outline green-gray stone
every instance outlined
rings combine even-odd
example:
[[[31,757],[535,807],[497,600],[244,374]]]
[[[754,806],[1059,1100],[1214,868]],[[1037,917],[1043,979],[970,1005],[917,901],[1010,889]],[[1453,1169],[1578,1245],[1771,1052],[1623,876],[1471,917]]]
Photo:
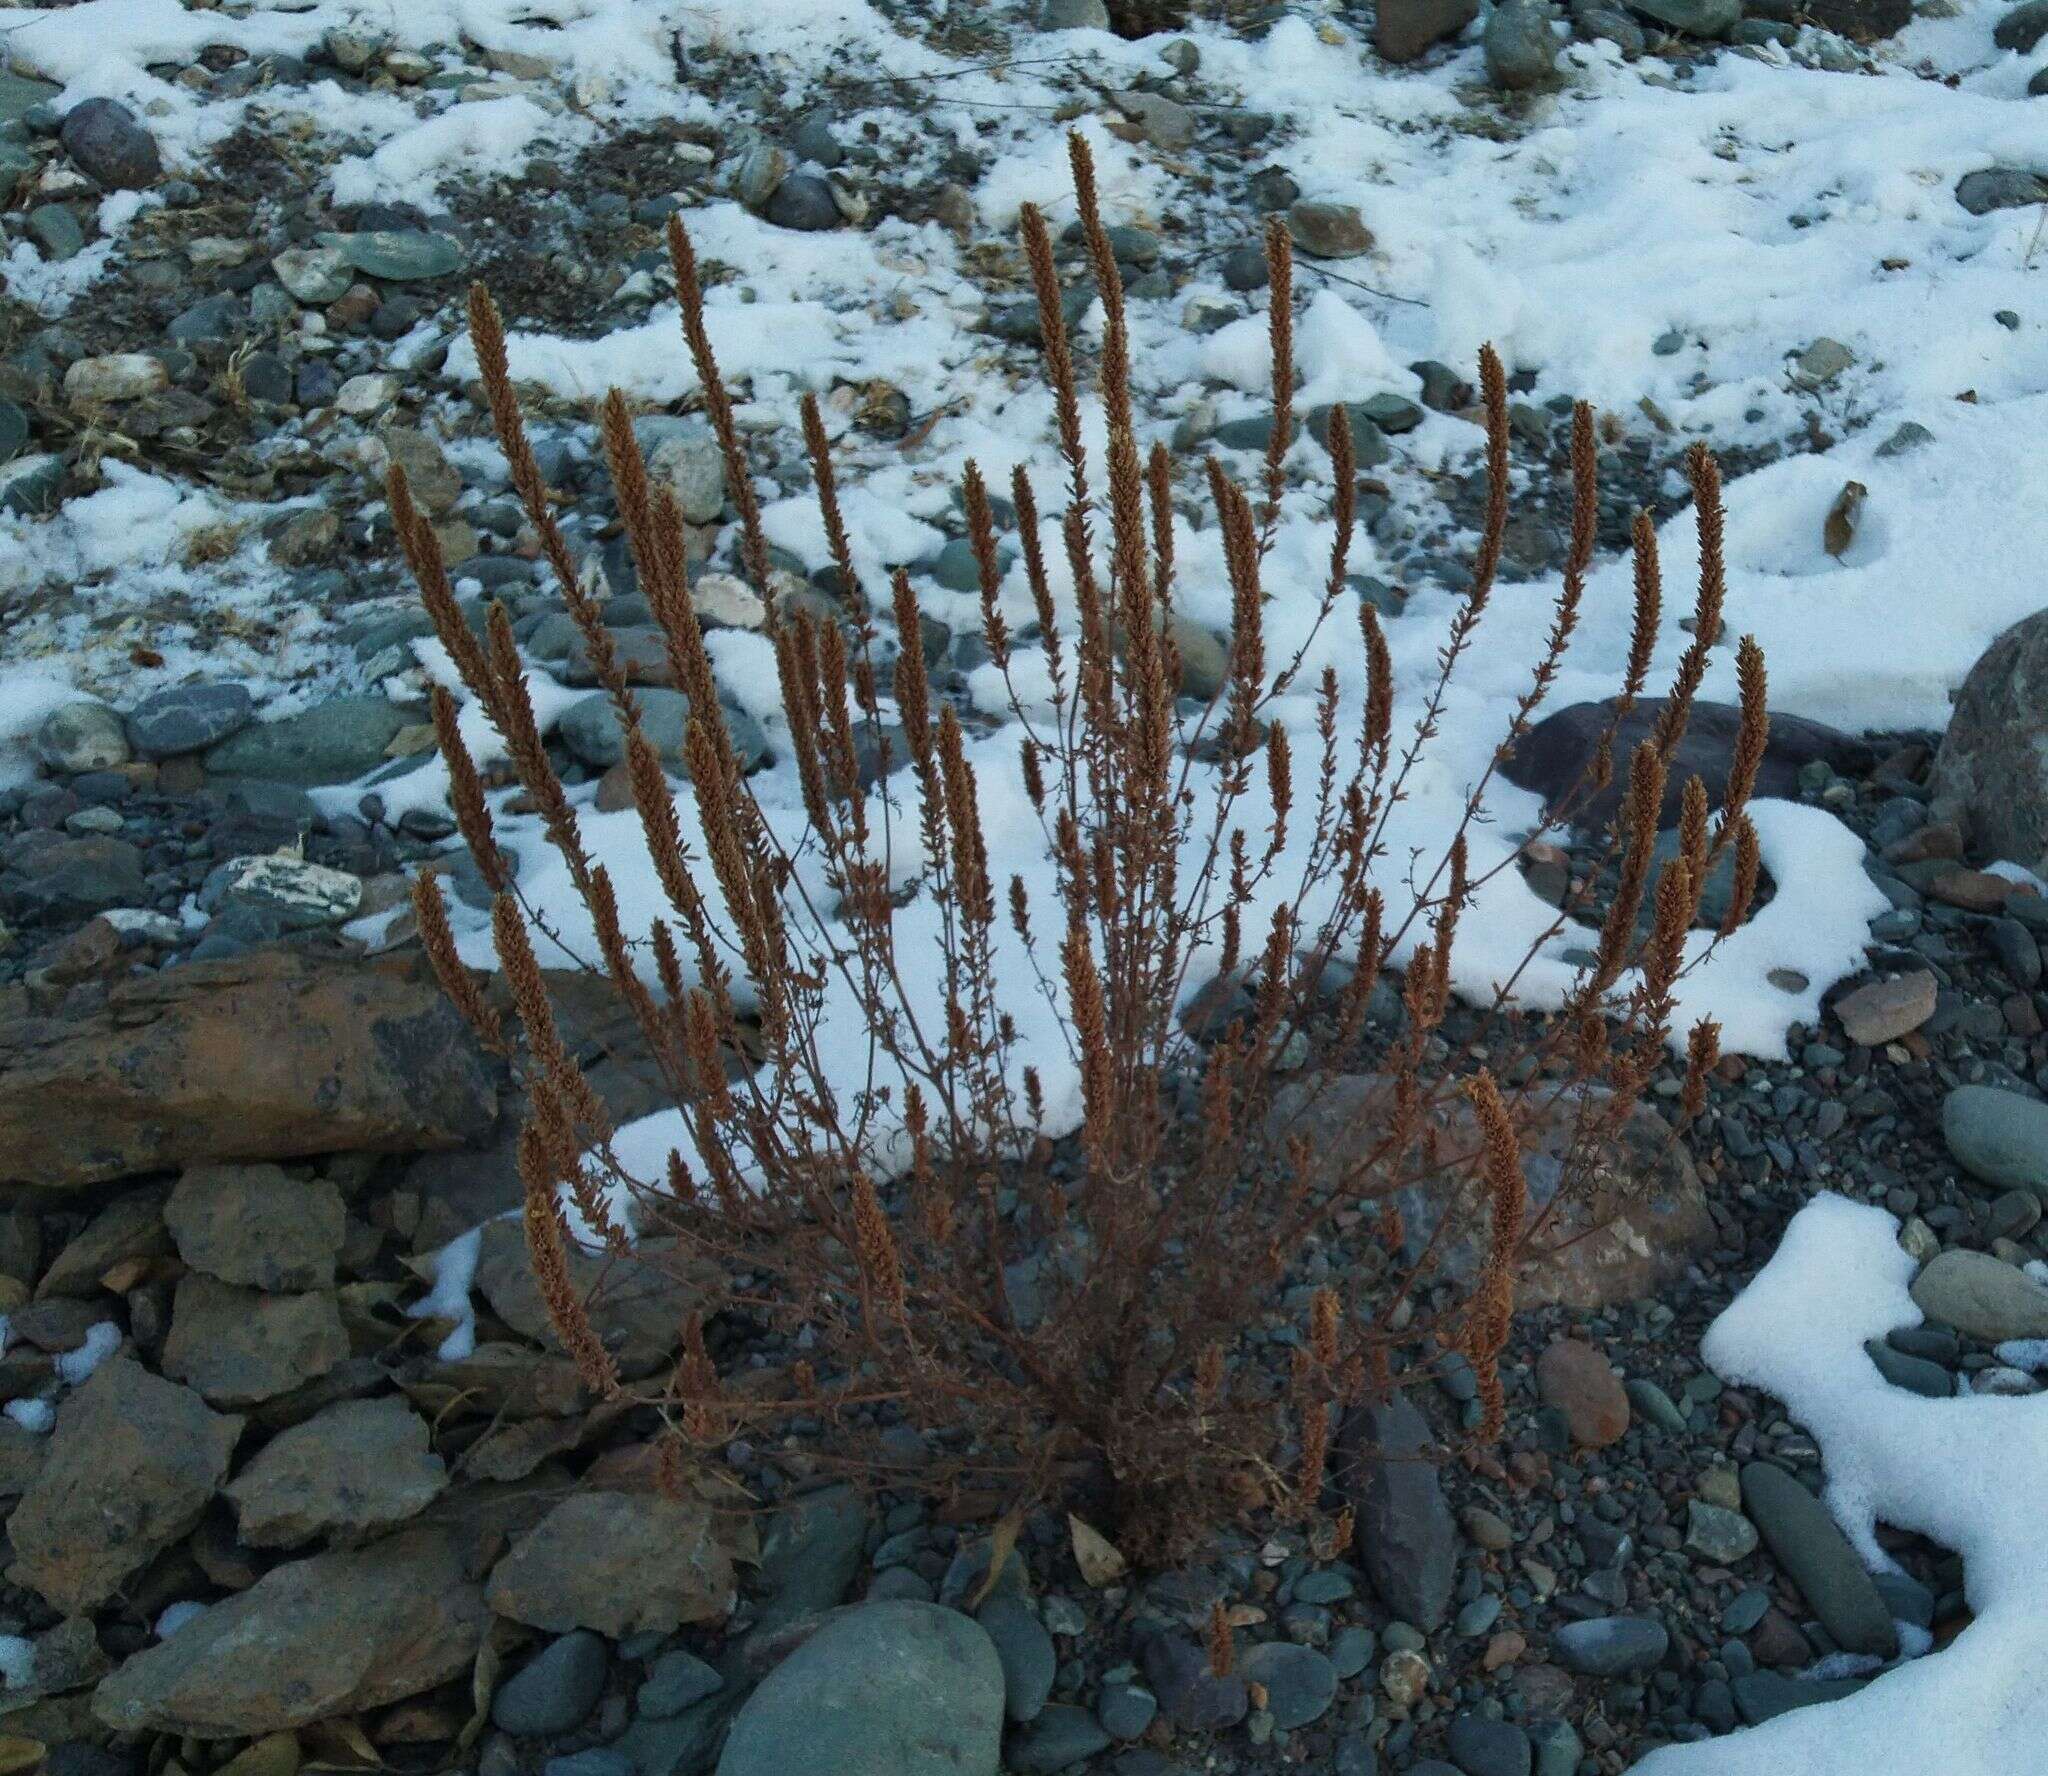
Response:
[[[1897,1652],[1896,1631],[1889,1611],[1865,1567],[1828,1509],[1794,1477],[1767,1462],[1751,1462],[1740,1471],[1743,1506],[1781,1567],[1792,1578],[1814,1613],[1843,1651],[1891,1657]]]
[[[350,267],[364,275],[390,281],[418,281],[448,276],[462,269],[467,259],[462,245],[450,236],[421,230],[378,230],[353,233],[326,233],[318,237],[321,245],[337,249]]]
[[[47,202],[31,210],[25,219],[25,227],[47,259],[54,261],[67,260],[77,255],[85,246],[85,234],[77,219],[66,205]]]
[[[971,1618],[936,1605],[909,1600],[859,1604],[832,1618],[767,1676],[736,1717],[717,1766],[718,1776],[783,1776],[798,1770],[832,1771],[835,1776],[998,1776],[1004,1696],[1002,1668],[987,1635]]]
[[[1630,0],[1631,8],[1671,30],[1703,38],[1724,37],[1742,16],[1741,0]]]
[[[370,696],[339,697],[282,720],[248,727],[210,749],[205,756],[206,768],[213,776],[242,777],[307,786],[348,782],[383,763],[389,742],[412,719],[382,698]]]
[[[1943,1103],[1942,1134],[1951,1155],[1968,1174],[1983,1183],[2002,1189],[2021,1188],[2048,1195],[2048,1103],[2010,1091],[1982,1085],[1963,1085],[1951,1091]]]

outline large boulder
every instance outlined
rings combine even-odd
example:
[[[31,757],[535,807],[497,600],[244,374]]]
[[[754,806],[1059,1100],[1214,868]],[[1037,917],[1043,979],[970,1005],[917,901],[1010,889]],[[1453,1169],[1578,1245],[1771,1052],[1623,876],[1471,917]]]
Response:
[[[99,1721],[118,1732],[150,1731],[207,1739],[250,1737],[289,1730],[326,1717],[359,1713],[470,1675],[490,1617],[480,1588],[465,1572],[460,1544],[453,1535],[420,1529],[360,1551],[327,1554],[277,1567],[248,1590],[214,1605],[169,1638],[132,1658],[100,1685],[92,1704]]]
[[[211,1411],[196,1392],[151,1375],[127,1357],[111,1357],[59,1410],[47,1460],[6,1523],[15,1556],[7,1577],[37,1592],[66,1615],[81,1614],[114,1598],[125,1579],[195,1527],[225,1476],[243,1420]]]
[[[496,1085],[490,1068],[422,961],[396,958],[356,959],[271,950],[198,963],[118,984],[98,1004],[75,1015],[22,1018],[0,1027],[0,1182],[61,1189],[203,1161],[274,1159],[346,1151],[416,1152],[464,1145],[488,1136],[496,1117]]]
[[[1973,845],[1993,856],[2033,867],[2048,853],[2048,609],[2021,620],[1996,638],[1970,671],[1953,698],[1953,714],[1933,762],[1931,786],[1936,796],[1954,803]]]
[[[1541,795],[1547,807],[1557,807],[1577,786],[1614,711],[1611,699],[1565,706],[1536,724],[1519,742],[1502,769],[1509,782]],[[1796,799],[1802,768],[1818,760],[1842,775],[1866,770],[1873,758],[1865,743],[1821,723],[1775,713],[1754,793],[1760,797]],[[1671,762],[1660,826],[1676,824],[1685,781],[1700,775],[1713,806],[1719,806],[1740,724],[1737,706],[1701,700],[1693,704],[1686,731]],[[1603,793],[1573,797],[1567,810],[1575,826],[1603,826],[1620,806],[1633,749],[1651,735],[1666,699],[1640,700],[1619,723],[1613,743],[1614,777]]]
[[[998,1776],[1005,1693],[1001,1662],[986,1632],[967,1616],[930,1603],[894,1600],[861,1604],[832,1618],[770,1674],[738,1713],[717,1766],[717,1776],[784,1776],[799,1770],[831,1771],[834,1776]]]
[[[1590,1168],[1551,1220],[1518,1275],[1516,1301],[1522,1307],[1558,1304],[1587,1312],[1654,1296],[1717,1238],[1704,1188],[1685,1148],[1655,1109],[1638,1104],[1613,1147],[1590,1157]],[[1269,1114],[1269,1133],[1277,1139],[1300,1134],[1308,1139],[1313,1185],[1330,1189],[1376,1140],[1391,1113],[1393,1085],[1384,1075],[1356,1074],[1283,1087]],[[1408,1253],[1417,1257],[1447,1214],[1454,1232],[1437,1245],[1431,1276],[1461,1284],[1471,1281],[1484,1261],[1486,1217],[1479,1184],[1475,1179],[1458,1188],[1411,1184],[1396,1192]],[[1574,1172],[1576,1121],[1570,1099],[1547,1096],[1526,1109],[1510,1099],[1519,1125],[1530,1220],[1545,1210]],[[1477,1128],[1468,1103],[1460,1096],[1437,1110],[1435,1119],[1452,1152],[1476,1145]]]

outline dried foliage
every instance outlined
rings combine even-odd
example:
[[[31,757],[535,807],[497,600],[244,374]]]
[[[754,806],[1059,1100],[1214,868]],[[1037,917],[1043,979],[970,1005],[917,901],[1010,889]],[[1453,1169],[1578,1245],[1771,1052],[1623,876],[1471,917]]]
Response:
[[[680,759],[659,756],[556,522],[512,392],[499,316],[481,289],[470,301],[477,360],[514,486],[625,731],[626,774],[666,905],[648,929],[630,932],[546,751],[503,610],[474,638],[459,612],[431,530],[393,468],[390,510],[436,628],[592,917],[602,970],[635,1020],[690,1137],[659,1177],[627,1176],[602,1105],[557,1029],[485,788],[448,698],[435,700],[461,830],[497,900],[493,931],[520,1025],[533,1114],[520,1149],[530,1238],[548,1309],[594,1390],[621,1384],[564,1267],[564,1197],[600,1243],[622,1243],[615,1204],[733,1284],[721,1322],[690,1321],[660,1405],[676,1471],[723,1439],[805,1419],[824,1455],[893,1484],[967,1485],[1020,1502],[1069,1492],[1136,1558],[1172,1549],[1224,1514],[1260,1508],[1306,1520],[1321,1547],[1349,1541],[1327,1473],[1336,1415],[1456,1350],[1477,1370],[1488,1437],[1502,1426],[1500,1375],[1518,1270],[1593,1179],[1673,1041],[1674,994],[1710,864],[1735,847],[1738,923],[1757,879],[1756,838],[1743,812],[1765,739],[1763,663],[1742,643],[1743,743],[1715,823],[1703,787],[1686,787],[1679,856],[1652,879],[1658,809],[1722,607],[1718,480],[1704,451],[1691,459],[1702,540],[1696,631],[1660,725],[1634,753],[1610,853],[1619,882],[1590,963],[1558,1012],[1522,1012],[1511,976],[1476,1013],[1486,1044],[1447,1031],[1454,936],[1480,888],[1466,842],[1492,778],[1548,692],[1579,622],[1597,515],[1594,416],[1575,416],[1572,544],[1546,647],[1443,856],[1398,860],[1400,895],[1382,891],[1388,821],[1437,731],[1448,687],[1492,598],[1510,504],[1506,376],[1491,350],[1481,360],[1490,493],[1476,566],[1412,731],[1396,734],[1392,660],[1376,614],[1345,582],[1355,517],[1354,455],[1341,406],[1331,418],[1335,535],[1314,627],[1355,606],[1362,695],[1268,651],[1264,573],[1285,476],[1276,450],[1256,500],[1212,458],[1198,482],[1222,539],[1233,611],[1227,684],[1199,717],[1180,712],[1173,518],[1182,465],[1138,442],[1122,297],[1085,147],[1073,143],[1075,187],[1104,313],[1096,381],[1108,439],[1100,462],[1084,443],[1084,385],[1043,216],[1022,214],[1067,489],[1057,535],[1072,593],[1057,589],[1027,472],[1009,483],[1047,691],[1025,691],[1004,603],[994,497],[971,464],[963,488],[989,657],[1008,682],[1019,772],[1057,888],[1048,903],[986,841],[976,760],[957,709],[927,683],[916,596],[903,573],[872,603],[854,566],[820,409],[801,414],[820,511],[846,604],[835,622],[778,600],[739,428],[715,362],[688,235],[669,225],[686,335],[738,515],[737,558],[766,602],[806,828],[793,844],[755,797],[728,731],[686,577],[683,519],[643,465],[623,398],[603,403],[602,434],[639,577],[692,710]],[[1078,1130],[1057,1141],[1042,1133],[1044,1083],[1021,1051],[1015,1010],[1027,996],[1056,1009],[1080,1083]],[[1371,1066],[1387,1082],[1381,1117],[1311,1160],[1306,1121],[1331,1079]],[[1636,527],[1636,628],[1623,705],[1644,691],[1662,600],[1653,533]],[[419,928],[456,1004],[488,1024],[431,877],[418,887]],[[1536,1212],[1520,1164],[1529,1123],[1565,1116],[1572,1136],[1564,1186]],[[1243,982],[1242,1008],[1222,1030],[1183,1027],[1187,990],[1216,973]],[[1274,389],[1292,390],[1287,239],[1272,234]],[[805,1359],[723,1376],[713,1351],[802,1330]],[[837,1091],[849,1029],[824,1017],[831,990],[859,1005],[867,1090]],[[1319,1260],[1291,1370],[1269,1367],[1283,1299]],[[1689,1032],[1682,1109],[1697,1110],[1718,1050],[1710,1024]],[[1399,954],[1402,1030],[1369,1040],[1366,1010]],[[936,917],[937,952],[899,948],[901,909],[917,901]],[[1398,1205],[1420,1190],[1441,1207],[1426,1238],[1410,1238]],[[1459,1238],[1479,1246],[1475,1280],[1456,1285],[1442,1261]],[[1276,713],[1306,689],[1315,712],[1311,748]],[[907,1423],[926,1434],[914,1474],[884,1431]],[[998,979],[997,949],[1014,938],[1029,966]],[[685,844],[677,796],[693,798],[702,850]],[[1581,789],[1598,791],[1614,767],[1604,743]],[[1588,909],[1577,891],[1550,934]],[[1210,1655],[1228,1669],[1227,1623]]]

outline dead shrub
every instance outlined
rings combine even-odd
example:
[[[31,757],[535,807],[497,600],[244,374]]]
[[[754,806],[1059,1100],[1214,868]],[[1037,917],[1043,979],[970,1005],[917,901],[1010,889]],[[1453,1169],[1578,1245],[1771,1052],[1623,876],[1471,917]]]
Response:
[[[1081,377],[1044,218],[1023,213],[1067,493],[1055,527],[1022,469],[1007,488],[1036,632],[1027,648],[1006,617],[994,495],[971,464],[963,488],[989,658],[1010,685],[1006,756],[971,741],[958,709],[929,685],[911,580],[897,571],[879,625],[854,565],[820,408],[801,412],[824,530],[846,599],[836,621],[779,599],[743,446],[712,350],[689,236],[669,226],[686,339],[727,464],[741,569],[765,600],[803,809],[798,827],[761,802],[734,749],[686,579],[683,524],[669,490],[650,483],[621,397],[604,403],[601,428],[633,557],[691,714],[680,760],[656,755],[602,618],[556,523],[511,390],[499,317],[480,288],[470,306],[480,371],[516,489],[625,732],[626,773],[665,905],[633,931],[548,756],[504,610],[479,641],[464,624],[428,524],[394,468],[390,509],[438,632],[588,909],[605,973],[654,1056],[685,1133],[659,1175],[628,1174],[603,1107],[558,1032],[491,801],[445,692],[434,703],[461,830],[490,888],[533,1112],[520,1149],[534,1259],[562,1338],[595,1390],[617,1394],[617,1374],[564,1268],[565,1199],[599,1242],[625,1243],[621,1212],[733,1281],[724,1324],[690,1323],[660,1405],[674,1474],[736,1435],[801,1420],[814,1456],[889,1484],[962,1487],[1015,1502],[1078,1495],[1136,1557],[1164,1555],[1227,1514],[1262,1508],[1313,1521],[1319,1546],[1349,1535],[1348,1516],[1322,1517],[1335,1415],[1458,1351],[1477,1371],[1486,1438],[1497,1436],[1516,1271],[1593,1177],[1673,1041],[1674,989],[1709,866],[1736,849],[1738,921],[1756,879],[1757,841],[1743,810],[1765,737],[1762,661],[1743,644],[1744,737],[1717,823],[1697,779],[1687,785],[1678,857],[1650,879],[1665,774],[1707,661],[1704,640],[1684,654],[1661,728],[1629,759],[1625,808],[1609,839],[1619,885],[1566,1004],[1542,1017],[1517,1008],[1513,975],[1478,1009],[1486,1043],[1445,1038],[1454,940],[1477,888],[1467,843],[1492,767],[1441,857],[1393,860],[1402,892],[1385,891],[1387,822],[1439,728],[1447,688],[1491,599],[1510,504],[1506,378],[1491,350],[1481,360],[1490,496],[1477,559],[1414,728],[1396,733],[1393,664],[1376,612],[1346,587],[1357,475],[1342,408],[1331,421],[1333,542],[1315,630],[1355,602],[1362,695],[1267,648],[1263,570],[1280,508],[1293,376],[1288,238],[1269,234],[1275,439],[1255,491],[1210,459],[1199,481],[1222,539],[1233,608],[1226,684],[1198,715],[1179,707],[1173,503],[1183,464],[1138,442],[1121,290],[1082,143],[1073,170],[1103,321],[1096,380],[1109,442],[1100,462],[1087,447]],[[1369,1006],[1399,952],[1403,1029],[1374,1049],[1384,1114],[1342,1154],[1311,1153],[1297,1113],[1358,1062]],[[1594,416],[1574,416],[1575,525],[1547,644],[1503,727],[1496,769],[1548,691],[1578,625],[1596,518]],[[451,996],[492,1040],[505,1040],[457,950],[432,876],[417,886],[418,925]],[[1566,1184],[1545,1210],[1527,1203],[1519,1131],[1562,1114],[1572,1123]],[[1703,546],[1695,636],[1720,629],[1719,492],[1712,458],[1691,458]],[[1623,704],[1644,691],[1662,596],[1648,517],[1637,523],[1636,627]],[[983,801],[999,766],[1034,812],[1030,857],[992,850]],[[720,1374],[734,1326],[806,1336],[780,1363]],[[1227,1028],[1190,1033],[1177,1014],[1208,977],[1243,983]],[[1690,1031],[1681,1112],[1696,1112],[1718,1050],[1709,1023]],[[1395,1202],[1420,1187],[1440,1209],[1418,1252]],[[1477,1239],[1484,1259],[1460,1285],[1441,1262],[1454,1239]],[[1038,1061],[1068,1066],[1078,1101],[1063,1122]],[[1044,1014],[1066,1052],[1026,1051],[1025,1008]],[[1282,697],[1308,696],[1313,744],[1276,717]],[[1288,1301],[1298,1331],[1283,1365],[1271,1336]],[[927,1434],[916,1463],[884,1431],[907,1424]],[[1603,746],[1584,788],[1604,788],[1615,767]]]

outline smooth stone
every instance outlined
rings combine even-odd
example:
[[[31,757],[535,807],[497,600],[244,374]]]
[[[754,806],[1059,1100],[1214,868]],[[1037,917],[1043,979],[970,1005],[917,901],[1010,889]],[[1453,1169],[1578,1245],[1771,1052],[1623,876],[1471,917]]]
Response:
[[[685,1650],[677,1649],[659,1656],[636,1693],[635,1706],[640,1716],[656,1719],[672,1718],[723,1689],[725,1680],[715,1668]]]
[[[1942,1107],[1942,1134],[1951,1156],[1974,1178],[1999,1189],[2023,1188],[2048,1196],[2048,1102],[2007,1090],[1981,1085],[1962,1085],[1949,1092]]]
[[[1019,1776],[1051,1776],[1092,1757],[1112,1742],[1111,1736],[1092,1712],[1077,1706],[1062,1704],[1044,1708],[1029,1724],[1011,1736],[1004,1755],[1005,1768]]]
[[[990,1597],[975,1616],[995,1647],[1004,1672],[1006,1715],[1014,1723],[1029,1723],[1045,1708],[1055,1677],[1057,1660],[1051,1637],[1021,1596],[999,1595]]]
[[[93,700],[81,700],[62,705],[48,716],[36,731],[35,750],[45,766],[64,775],[112,769],[129,761],[130,749],[125,728],[118,714],[107,705]]]
[[[1913,1300],[1927,1317],[1988,1343],[2048,1337],[2048,1291],[2019,1268],[1987,1253],[1951,1248],[1930,1259],[1910,1286]]]
[[[1452,1718],[1446,1736],[1446,1748],[1463,1776],[1531,1776],[1533,1748],[1527,1731],[1511,1722],[1491,1720],[1476,1714],[1460,1714]]]
[[[352,781],[384,762],[392,740],[411,718],[379,696],[342,696],[274,722],[248,726],[210,748],[205,756],[207,770],[214,776],[246,777],[307,787]]]
[[[596,1634],[580,1629],[554,1640],[500,1688],[492,1702],[492,1722],[503,1731],[521,1736],[555,1735],[571,1731],[585,1721],[603,1691],[610,1660],[604,1641]]]
[[[1553,1652],[1566,1669],[1585,1676],[1616,1677],[1650,1669],[1660,1664],[1669,1648],[1669,1633],[1662,1622],[1648,1617],[1611,1616],[1564,1624],[1552,1633]]]
[[[1795,1478],[1771,1464],[1752,1461],[1740,1471],[1745,1510],[1780,1565],[1797,1586],[1823,1626],[1843,1651],[1892,1657],[1898,1649],[1892,1618],[1866,1569],[1827,1508]]]
[[[1252,1648],[1239,1663],[1245,1681],[1263,1686],[1267,1692],[1266,1708],[1278,1729],[1292,1730],[1320,1719],[1334,1701],[1338,1679],[1329,1659],[1318,1650],[1286,1641],[1269,1641]]]

